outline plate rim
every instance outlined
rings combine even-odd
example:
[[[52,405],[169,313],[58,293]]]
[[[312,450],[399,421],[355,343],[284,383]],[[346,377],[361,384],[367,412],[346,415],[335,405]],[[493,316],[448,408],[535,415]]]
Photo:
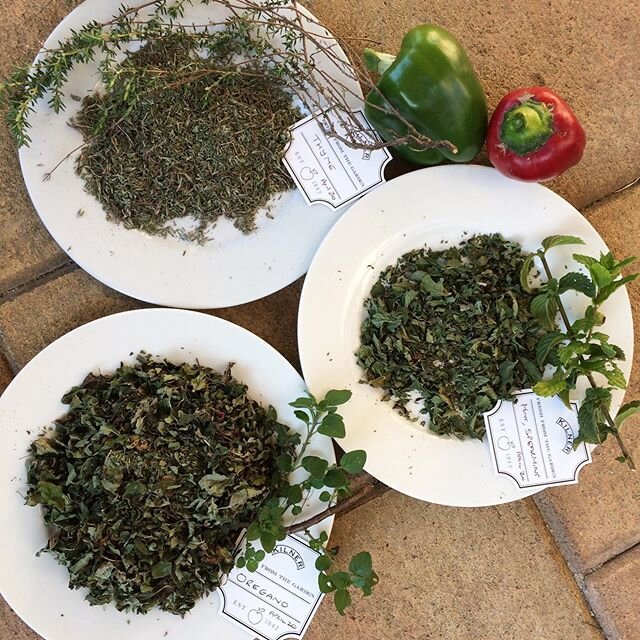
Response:
[[[380,190],[389,188],[390,184],[396,183],[394,189],[400,189],[405,182],[416,180],[416,176],[430,171],[434,177],[439,172],[445,173],[454,172],[476,174],[476,178],[484,173],[505,181],[509,185],[519,185],[526,189],[542,192],[553,201],[577,214],[606,248],[604,240],[592,224],[569,202],[557,193],[539,183],[526,183],[502,177],[495,168],[477,164],[449,164],[421,168],[405,173],[366,195],[360,200],[335,223],[317,250],[304,282],[299,307],[297,328],[299,357],[304,378],[312,392],[314,383],[313,365],[310,361],[310,354],[313,350],[312,323],[307,326],[310,301],[314,295],[315,281],[321,279],[323,263],[319,262],[325,258],[325,254],[339,237],[344,245],[343,228],[349,230],[350,220],[360,215],[360,211],[376,198]],[[522,499],[544,490],[544,487],[518,491],[500,500],[471,502],[448,501],[434,498],[409,487],[406,479],[396,481],[392,474],[374,474],[366,464],[364,469],[392,488],[413,498],[445,506],[468,508],[498,505]],[[626,285],[619,293],[622,298],[620,302],[625,306],[623,312],[630,318],[630,328],[633,329],[633,319]],[[630,374],[633,361],[633,339],[625,350]],[[613,406],[623,404],[624,391],[614,398]],[[347,435],[344,443],[349,447],[349,429],[347,423]],[[352,384],[357,388],[358,381],[348,381]]]
[[[58,350],[74,333],[76,337],[103,325],[122,322],[127,323],[128,318],[141,318],[148,317],[147,323],[152,322],[154,317],[164,321],[171,316],[190,317],[236,332],[244,339],[260,344],[262,349],[292,373],[301,388],[306,389],[306,383],[301,375],[281,353],[265,340],[249,330],[226,319],[199,311],[183,309],[158,307],[128,310],[102,316],[78,326],[60,336],[45,346],[23,366],[0,396],[0,429],[4,427],[1,416],[6,404],[13,401],[12,396],[23,382],[25,376],[38,369],[42,360],[53,351]],[[37,623],[32,625],[29,614],[30,609],[16,602],[12,595],[10,574],[3,572],[0,576],[0,593],[14,613],[31,629],[46,639],[52,637],[62,637],[60,629],[51,629]],[[314,527],[320,530],[326,530],[330,537],[334,521],[334,516],[330,516]],[[174,322],[164,332],[174,334],[176,345],[180,340],[180,325]],[[327,438],[326,454],[331,462],[335,462],[335,451],[331,440]],[[78,595],[90,618],[93,607],[85,602],[83,590],[77,590]],[[220,609],[213,606],[210,614],[212,623],[220,614]],[[6,460],[22,455],[12,451],[6,447]],[[118,612],[124,616],[135,616],[140,614]],[[283,423],[292,428],[291,420],[284,419]],[[88,363],[87,371],[96,369]],[[155,357],[163,358],[163,354],[151,354]],[[29,425],[25,424],[23,431],[29,431]],[[263,398],[261,404],[267,403],[269,398]],[[169,362],[177,359],[167,356]],[[124,359],[128,354],[117,355]],[[249,369],[250,364],[242,363]],[[55,420],[57,416],[51,418],[51,423]],[[244,638],[251,635],[245,632]],[[245,382],[239,377],[240,382]],[[11,393],[6,395],[11,388]]]

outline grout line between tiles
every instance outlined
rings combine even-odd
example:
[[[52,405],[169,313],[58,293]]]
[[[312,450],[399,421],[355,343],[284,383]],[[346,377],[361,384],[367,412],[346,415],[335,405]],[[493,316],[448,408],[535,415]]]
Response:
[[[575,583],[583,604],[590,615],[593,623],[586,623],[600,631],[604,639],[610,640],[602,628],[598,619],[584,590],[584,576],[581,574],[577,574],[572,571],[568,564],[564,554],[551,528],[547,522],[534,499],[527,500],[530,509],[535,510],[540,521],[547,532],[554,551],[557,556],[558,560],[563,566],[567,575],[571,577]]]
[[[34,289],[43,284],[72,271],[79,268],[74,261],[68,260],[64,262],[46,270],[33,277],[22,282],[12,287],[0,294],[0,304],[4,303]]]

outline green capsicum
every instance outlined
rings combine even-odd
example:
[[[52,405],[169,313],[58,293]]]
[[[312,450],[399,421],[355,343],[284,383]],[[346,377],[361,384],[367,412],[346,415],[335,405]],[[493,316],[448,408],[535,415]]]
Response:
[[[488,115],[485,94],[468,57],[459,42],[446,30],[435,25],[425,24],[413,28],[404,36],[399,54],[394,56],[366,49],[364,55],[365,63],[370,70],[382,74],[375,88],[366,97],[365,112],[368,119],[384,140],[391,141],[404,137],[408,132],[407,125],[394,113],[387,113],[385,109],[397,112],[420,133],[435,141],[447,140],[455,146],[455,150],[445,147],[418,149],[417,145],[403,144],[395,147],[398,154],[408,160],[421,165],[434,165],[445,161],[468,162],[477,155],[485,139]]]

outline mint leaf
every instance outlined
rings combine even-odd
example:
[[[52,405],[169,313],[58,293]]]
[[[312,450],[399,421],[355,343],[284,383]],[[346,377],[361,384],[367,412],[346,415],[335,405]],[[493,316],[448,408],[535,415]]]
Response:
[[[565,245],[574,245],[576,244],[581,245],[585,244],[584,240],[578,237],[569,235],[554,235],[546,238],[542,241],[542,247],[546,250],[556,246]]]
[[[559,293],[561,294],[567,291],[572,290],[582,293],[592,299],[596,294],[596,288],[592,280],[585,274],[577,272],[570,272],[559,279]]]
[[[525,260],[522,266],[520,273],[520,284],[523,290],[531,294],[532,290],[529,284],[529,275],[533,267],[536,254],[529,254]]]
[[[563,342],[566,338],[565,334],[558,331],[555,331],[547,334],[541,338],[536,348],[536,362],[541,368],[546,363],[548,355],[553,348]]]
[[[626,420],[632,416],[640,412],[640,400],[636,400],[625,404],[621,406],[616,416],[615,421],[615,426],[619,429]]]
[[[534,385],[532,389],[536,394],[542,397],[548,397],[557,395],[563,391],[568,386],[564,377],[554,377],[546,380],[541,380]]]
[[[548,330],[553,330],[555,327],[555,318],[557,311],[557,301],[556,297],[546,292],[544,292],[534,297],[531,303],[530,308],[531,312],[541,325]]]

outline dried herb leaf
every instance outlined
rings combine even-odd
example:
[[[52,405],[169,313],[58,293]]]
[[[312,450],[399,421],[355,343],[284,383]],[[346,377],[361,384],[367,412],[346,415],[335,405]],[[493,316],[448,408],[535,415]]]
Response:
[[[445,251],[417,250],[406,254],[381,274],[365,303],[367,316],[361,328],[361,345],[357,352],[358,363],[363,367],[365,381],[386,391],[385,398],[393,400],[398,410],[405,415],[408,401],[417,398],[424,401],[424,413],[430,413],[430,429],[439,434],[450,434],[462,438],[483,438],[484,426],[481,414],[491,408],[498,398],[507,398],[512,391],[526,387],[540,378],[540,371],[534,363],[537,342],[542,332],[530,310],[532,296],[523,290],[520,278],[523,264],[527,259],[520,246],[497,235],[479,235]]]
[[[248,397],[247,387],[233,378],[229,369],[222,374],[201,365],[168,363],[141,354],[136,365],[123,365],[111,375],[89,375],[82,384],[66,393],[62,401],[69,405],[68,412],[56,422],[54,432],[33,442],[28,470],[28,505],[41,504],[45,522],[54,529],[47,550],[69,569],[69,586],[88,588],[87,600],[93,604],[114,603],[118,609],[143,613],[155,606],[172,613],[185,614],[197,600],[218,586],[223,575],[232,568],[234,543],[240,530],[254,518],[266,500],[289,484],[275,462],[279,456],[291,453],[299,438],[277,422],[274,410],[264,408]]]

